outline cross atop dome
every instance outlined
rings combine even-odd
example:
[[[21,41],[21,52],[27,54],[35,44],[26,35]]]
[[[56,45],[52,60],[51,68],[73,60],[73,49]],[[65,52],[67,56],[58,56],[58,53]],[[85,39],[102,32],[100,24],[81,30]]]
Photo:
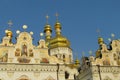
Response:
[[[100,29],[97,29],[96,31],[98,35],[99,38],[100,36]]]
[[[46,22],[48,25],[48,21],[49,17],[48,14],[44,17],[46,17]]]
[[[59,14],[57,13],[55,14],[56,18],[57,23],[58,22],[58,18]]]
[[[8,26],[10,27],[14,24],[13,23],[10,19],[8,22]]]

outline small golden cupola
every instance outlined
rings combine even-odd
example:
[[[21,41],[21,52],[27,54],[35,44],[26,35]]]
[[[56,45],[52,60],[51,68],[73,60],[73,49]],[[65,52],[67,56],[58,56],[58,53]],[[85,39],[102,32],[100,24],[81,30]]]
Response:
[[[52,31],[51,27],[48,23],[49,16],[47,14],[46,16],[46,22],[47,22],[44,28],[45,38],[46,42],[47,42],[51,39],[51,35]]]
[[[10,38],[11,39],[13,34],[11,30],[5,30],[6,36]]]
[[[98,44],[101,45],[105,42],[104,41],[102,37],[100,35],[100,31],[101,30],[97,29],[98,37],[99,35],[98,40]]]
[[[102,37],[99,37],[98,40],[98,44],[101,45],[105,42],[104,41]]]
[[[61,26],[60,22],[57,21],[55,25],[56,36],[62,35],[61,34]]]
[[[55,26],[56,36],[50,40],[50,48],[64,47],[70,47],[70,43],[67,38],[62,36],[61,31],[61,27],[62,29],[60,22],[57,21],[55,24]]]
[[[99,48],[96,52],[96,57],[101,57],[101,47],[103,43],[104,45],[104,41],[102,37],[98,37],[98,40]]]
[[[75,65],[78,66],[80,65],[80,63],[79,59],[76,59],[75,61]]]
[[[46,24],[44,28],[45,38],[46,41],[49,41],[51,39],[51,35],[52,31],[51,26],[48,24]]]
[[[11,43],[12,42],[12,38],[13,34],[11,30],[5,30],[5,33],[8,38],[9,38],[9,42]]]

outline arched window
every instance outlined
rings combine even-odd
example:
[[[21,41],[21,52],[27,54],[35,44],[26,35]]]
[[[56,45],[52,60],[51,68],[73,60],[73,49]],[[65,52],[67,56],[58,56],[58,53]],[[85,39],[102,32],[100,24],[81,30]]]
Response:
[[[65,55],[63,55],[63,60],[65,63]]]
[[[68,79],[69,78],[69,74],[66,70],[65,72],[65,79]]]
[[[48,76],[47,79],[44,80],[55,80],[52,76]]]
[[[57,57],[57,54],[54,56]]]
[[[70,63],[72,59],[71,55],[70,54],[69,57]]]
[[[17,79],[15,80],[30,80],[28,76],[24,75],[21,76]]]

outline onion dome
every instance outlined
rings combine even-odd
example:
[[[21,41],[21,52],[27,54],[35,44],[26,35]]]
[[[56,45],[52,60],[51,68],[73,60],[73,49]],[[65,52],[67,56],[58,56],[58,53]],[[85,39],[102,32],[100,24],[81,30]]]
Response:
[[[55,27],[56,35],[60,35],[61,33],[61,24],[57,21],[55,25]]]
[[[61,35],[61,24],[57,21],[55,25],[56,36],[50,40],[49,45],[50,43],[49,47],[51,48],[64,47],[70,47],[70,43],[67,38]]]
[[[48,30],[51,34],[52,31],[51,26],[48,24],[46,24],[44,28],[44,32],[45,34]]]
[[[80,63],[80,62],[77,58],[75,61],[76,66],[77,65],[81,64]]]
[[[98,50],[96,52],[96,57],[99,58],[97,57],[102,57],[101,54],[101,45],[104,44],[104,41],[102,37],[99,37],[98,40],[98,44],[100,45]]]
[[[104,43],[104,41],[102,37],[99,37],[98,40],[98,44],[100,44],[100,45]]]
[[[12,34],[13,34],[11,30],[5,30],[6,36],[12,38]]]
[[[47,23],[44,29],[44,32],[48,31],[52,32],[51,26],[48,24]]]
[[[51,27],[48,23],[49,16],[47,14],[46,16],[46,20],[47,22],[44,28],[45,38],[47,42],[51,39],[51,35],[52,31]]]
[[[51,40],[51,35],[52,31],[51,26],[48,24],[46,24],[44,28],[45,38],[45,39],[47,43],[48,46],[49,43],[50,38]]]
[[[50,40],[50,44],[49,47],[51,48],[64,47],[70,47],[70,42],[66,39],[68,38],[66,38],[61,35],[59,35],[54,38]]]

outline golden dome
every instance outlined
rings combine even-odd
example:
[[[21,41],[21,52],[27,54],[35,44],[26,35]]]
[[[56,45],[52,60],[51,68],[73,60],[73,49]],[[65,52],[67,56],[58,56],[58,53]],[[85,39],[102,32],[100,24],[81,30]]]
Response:
[[[99,37],[98,40],[98,44],[100,44],[100,45],[104,43],[104,41],[102,37]]]
[[[55,23],[55,27],[56,35],[61,35],[61,25],[58,21]]]
[[[49,44],[49,40],[51,39],[51,35],[52,31],[51,26],[48,24],[46,24],[44,28],[45,38],[47,47]]]
[[[74,67],[77,68],[80,66],[80,62],[79,59],[76,59],[75,62]]]
[[[7,36],[11,38],[13,33],[12,32],[11,30],[7,30],[5,31],[6,35]]]
[[[66,39],[68,38],[66,38],[61,35],[57,35],[56,37],[51,39],[49,45],[50,48],[63,47],[70,47],[70,42]]]
[[[44,30],[44,34],[47,30],[48,31],[52,32],[51,26],[48,24],[46,24]]]
[[[80,62],[77,58],[75,61],[76,66],[77,65],[81,63]]]
[[[70,47],[70,42],[66,39],[68,38],[63,37],[61,34],[61,26],[60,22],[57,21],[55,24],[55,26],[56,36],[49,41],[49,47],[51,48],[64,47]]]
[[[57,21],[55,24],[55,29],[61,29],[61,25],[60,22]]]

